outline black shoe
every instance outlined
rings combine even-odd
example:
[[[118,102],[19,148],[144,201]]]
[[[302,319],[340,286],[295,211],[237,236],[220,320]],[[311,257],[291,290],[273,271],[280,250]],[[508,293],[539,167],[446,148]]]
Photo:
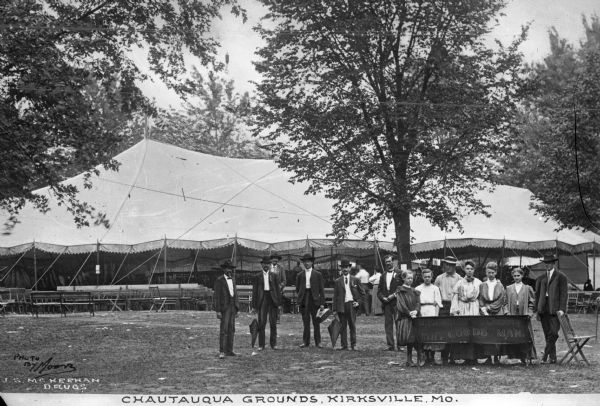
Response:
[[[278,349],[280,348],[275,345],[270,347],[272,348],[270,349],[275,350],[280,350]]]
[[[352,351],[357,351],[356,346],[354,345],[352,345],[351,348]]]
[[[346,346],[342,346],[344,347],[341,347],[335,350],[340,351],[348,350],[348,347]]]
[[[309,344],[305,343],[303,343],[298,346],[301,348],[309,347]]]
[[[395,351],[394,347],[388,347],[384,350],[387,351]]]
[[[239,356],[239,354],[234,352],[230,352],[225,354],[228,356]]]
[[[319,348],[323,348],[321,344],[319,343],[314,345],[316,346],[314,347]]]

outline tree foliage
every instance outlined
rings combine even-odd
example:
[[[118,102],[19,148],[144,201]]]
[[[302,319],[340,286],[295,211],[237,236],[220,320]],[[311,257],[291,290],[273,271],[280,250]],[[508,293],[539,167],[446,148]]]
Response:
[[[106,225],[106,218],[87,203],[79,201],[76,187],[60,183],[71,170],[86,170],[86,187],[90,187],[95,165],[102,164],[108,169],[117,169],[118,164],[111,159],[114,148],[124,138],[131,115],[141,110],[152,111],[152,107],[137,85],[148,77],[133,63],[132,52],[140,48],[147,49],[149,69],[170,87],[181,93],[186,91],[183,53],[188,50],[205,64],[213,63],[217,42],[206,36],[212,20],[219,15],[221,7],[229,5],[235,14],[244,14],[235,0],[188,1],[152,0],[143,2],[120,0],[116,1],[96,0],[77,1],[57,0],[9,0],[2,2],[0,20],[0,207],[12,215],[13,224],[20,209],[29,201],[40,210],[48,210],[48,196],[33,192],[39,187],[48,186],[51,194],[73,214],[77,226],[88,225],[91,218]]]
[[[530,65],[528,69],[527,97],[522,110],[514,150],[502,161],[506,171],[499,177],[502,182],[530,189],[535,194],[531,206],[547,218],[559,219],[562,227],[581,227],[598,232],[600,225],[600,135],[600,21],[596,15],[589,19],[582,17],[586,36],[577,49],[569,43],[554,28],[549,31],[550,53],[543,62]]]
[[[225,72],[218,70],[210,70],[204,77],[195,67],[187,84],[189,95],[183,109],[173,109],[165,111],[159,111],[155,120],[157,125],[152,130],[150,138],[176,145],[180,147],[213,155],[241,158],[264,158],[269,157],[267,151],[260,148],[255,139],[251,139],[248,128],[248,123],[251,113],[251,98],[247,92],[242,94],[235,91],[234,80],[228,79]]]
[[[410,214],[426,216],[432,223],[444,229],[460,224],[461,214],[486,211],[474,193],[492,179],[498,157],[509,144],[509,128],[519,83],[520,55],[516,49],[526,34],[524,29],[507,48],[498,43],[494,49],[485,44],[484,39],[505,1],[397,1],[387,0],[360,2],[343,0],[298,2],[290,0],[265,2],[269,8],[268,23],[258,30],[268,45],[259,50],[258,70],[265,78],[258,87],[257,131],[266,131],[265,139],[270,142],[282,168],[294,172],[293,181],[310,181],[307,193],[322,191],[335,201],[333,234],[342,239],[352,229],[368,238],[393,222],[397,247],[402,262],[409,262]]]

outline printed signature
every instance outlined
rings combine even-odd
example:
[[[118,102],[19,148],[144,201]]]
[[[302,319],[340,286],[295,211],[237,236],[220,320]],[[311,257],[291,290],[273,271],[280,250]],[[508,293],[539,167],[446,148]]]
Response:
[[[42,360],[37,356],[29,356],[20,354],[16,354],[13,359],[17,361],[22,361],[24,367],[28,368],[29,371],[34,373],[39,377],[76,371],[76,367],[71,363],[52,363],[54,357],[51,357],[46,360]]]

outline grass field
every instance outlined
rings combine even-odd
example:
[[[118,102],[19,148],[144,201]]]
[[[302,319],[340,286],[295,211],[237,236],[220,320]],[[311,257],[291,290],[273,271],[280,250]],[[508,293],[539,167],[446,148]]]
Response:
[[[383,318],[379,317],[358,317],[358,352],[333,351],[324,326],[321,330],[327,347],[300,349],[301,319],[299,315],[284,314],[279,325],[279,351],[267,350],[253,356],[248,331],[249,316],[242,312],[237,320],[235,350],[242,356],[217,359],[218,324],[213,312],[183,311],[170,311],[162,313],[130,312],[120,313],[99,312],[94,318],[82,312],[62,318],[57,315],[42,315],[37,319],[29,315],[8,315],[0,320],[0,390],[7,392],[108,393],[308,393],[568,393],[600,392],[599,371],[600,347],[593,339],[584,351],[593,365],[587,368],[573,363],[568,366],[552,365],[521,366],[517,364],[465,366],[459,365],[412,368],[404,368],[405,352],[384,352]],[[571,315],[575,330],[580,334],[595,334],[595,315]],[[50,371],[64,373],[44,376],[24,364],[30,357],[38,357],[38,364],[51,358],[50,364],[63,366]],[[537,353],[543,349],[543,336],[539,322],[534,321]],[[558,342],[559,358],[566,348],[562,335]]]

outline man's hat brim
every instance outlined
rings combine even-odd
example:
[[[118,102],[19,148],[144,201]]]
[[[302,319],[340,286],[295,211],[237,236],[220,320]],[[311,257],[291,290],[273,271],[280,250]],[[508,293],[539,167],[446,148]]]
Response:
[[[307,254],[303,255],[300,259],[301,261],[305,261],[309,260],[310,261],[314,261],[315,257],[310,254]]]
[[[446,263],[451,265],[455,265],[458,263],[458,259],[454,257],[450,256],[448,256],[441,260],[443,261],[440,262]]]

